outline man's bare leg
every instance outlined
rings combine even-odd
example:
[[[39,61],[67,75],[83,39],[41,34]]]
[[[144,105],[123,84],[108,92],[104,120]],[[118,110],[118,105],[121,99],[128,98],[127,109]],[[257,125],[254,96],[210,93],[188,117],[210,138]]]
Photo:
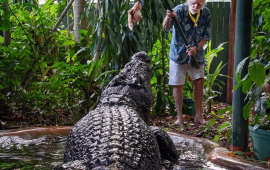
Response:
[[[203,119],[202,112],[203,93],[204,81],[204,79],[203,78],[199,78],[201,79],[193,80],[194,89],[193,93],[195,105],[195,108],[196,112],[195,117],[194,119],[195,123],[206,124],[205,120]]]
[[[183,99],[183,85],[178,85],[180,86],[174,86],[173,89],[173,94],[174,98],[177,111],[177,119],[174,124],[177,125],[184,127],[183,126],[183,117],[182,113]]]

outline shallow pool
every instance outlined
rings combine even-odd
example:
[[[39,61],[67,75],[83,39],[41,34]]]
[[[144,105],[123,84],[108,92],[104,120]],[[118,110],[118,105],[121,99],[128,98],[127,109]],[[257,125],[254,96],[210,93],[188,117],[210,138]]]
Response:
[[[0,131],[0,169],[5,170],[11,170],[15,169],[20,170],[27,170],[31,169],[44,170],[51,170],[56,166],[62,163],[62,159],[64,151],[65,143],[67,137],[68,131],[64,133],[56,130],[48,130],[48,127],[47,130],[43,129],[38,129],[19,130],[10,132]],[[170,135],[176,145],[179,152],[180,152],[180,156],[177,164],[172,165],[168,162],[164,162],[164,169],[182,170],[203,169],[211,170],[220,169],[218,170],[226,169],[213,164],[208,161],[208,156],[213,146],[190,139],[180,137],[175,134],[170,134]]]

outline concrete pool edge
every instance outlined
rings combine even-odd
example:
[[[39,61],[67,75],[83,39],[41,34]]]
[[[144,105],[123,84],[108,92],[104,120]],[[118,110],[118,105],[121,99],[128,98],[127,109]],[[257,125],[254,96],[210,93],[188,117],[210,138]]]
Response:
[[[0,130],[0,137],[5,136],[12,136],[17,135],[22,137],[31,138],[37,138],[45,134],[48,135],[68,135],[72,129],[74,127],[72,126],[50,126],[46,127],[28,127],[16,129],[6,130]]]
[[[243,158],[233,157],[228,155],[231,151],[225,148],[220,146],[216,143],[206,139],[180,134],[169,132],[167,133],[170,135],[174,135],[180,137],[178,138],[183,138],[183,140],[193,140],[201,144],[206,148],[205,153],[208,161],[212,162],[212,163],[226,168],[238,170],[263,170],[270,169],[270,166],[265,163],[256,162],[245,160]]]

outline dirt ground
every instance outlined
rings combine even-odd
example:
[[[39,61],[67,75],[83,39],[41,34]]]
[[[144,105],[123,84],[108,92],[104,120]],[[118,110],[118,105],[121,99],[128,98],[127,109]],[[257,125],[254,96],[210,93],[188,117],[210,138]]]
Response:
[[[217,143],[221,146],[229,150],[227,154],[230,157],[236,157],[240,159],[240,160],[244,160],[251,163],[256,162],[261,164],[265,164],[270,167],[270,159],[264,161],[260,161],[256,159],[254,154],[252,150],[252,142],[250,136],[248,143],[248,148],[246,152],[231,152],[232,138],[232,131],[231,126],[227,127],[223,126],[224,124],[228,124],[232,125],[232,114],[229,110],[223,113],[217,113],[221,110],[231,107],[231,105],[224,103],[214,103],[211,108],[211,113],[207,113],[207,109],[205,105],[203,108],[203,116],[206,122],[206,125],[198,125],[194,123],[194,115],[183,115],[184,120],[185,130],[180,127],[173,124],[176,120],[176,115],[174,116],[167,115],[161,116],[150,116],[150,125],[157,126],[166,131],[174,132],[176,133],[183,134],[195,137],[204,138],[213,141]]]
[[[220,145],[230,149],[231,141],[231,132],[229,128],[224,128],[224,131],[220,132],[219,131],[219,130],[223,123],[227,122],[231,124],[232,116],[232,115],[228,110],[227,112],[221,114],[217,111],[227,108],[231,106],[231,105],[224,103],[216,103],[212,105],[211,109],[211,113],[207,113],[207,109],[205,105],[203,108],[203,116],[206,122],[206,125],[198,125],[194,123],[194,115],[183,115],[184,121],[184,125],[186,129],[184,130],[180,127],[173,124],[176,120],[176,115],[174,116],[167,115],[161,116],[151,116],[150,121],[151,125],[157,126],[164,130],[197,137],[205,138],[211,140],[213,140],[216,135],[216,140]]]
[[[246,152],[231,152],[232,138],[232,131],[231,126],[227,127],[223,124],[232,125],[232,114],[229,110],[219,113],[219,110],[224,110],[231,107],[231,105],[224,103],[214,103],[211,108],[211,113],[207,113],[207,108],[205,105],[203,108],[203,116],[206,122],[206,125],[198,125],[194,123],[194,115],[183,115],[184,120],[185,130],[180,127],[176,126],[173,124],[176,120],[176,115],[174,116],[167,115],[161,116],[150,116],[150,125],[157,126],[166,131],[174,132],[176,133],[183,134],[196,137],[203,138],[216,142],[221,146],[228,149],[230,151],[226,154],[231,157],[237,157],[242,160],[252,163],[252,162],[256,162],[260,164],[265,164],[270,167],[270,158],[264,161],[260,161],[255,158],[252,147],[252,142],[250,136],[248,143],[248,148]]]

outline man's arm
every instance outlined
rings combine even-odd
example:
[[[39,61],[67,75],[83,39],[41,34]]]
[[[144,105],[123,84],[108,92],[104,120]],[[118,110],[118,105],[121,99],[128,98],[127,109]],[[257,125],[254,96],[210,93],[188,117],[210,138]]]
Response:
[[[188,50],[188,55],[191,56],[195,56],[199,49],[202,49],[205,43],[206,45],[207,41],[208,40],[202,39],[195,45],[196,46],[191,47],[189,51]]]
[[[197,51],[202,48],[203,48],[204,44],[208,43],[207,42],[207,40],[203,39],[201,39],[197,44],[196,48],[197,46]]]
[[[172,12],[169,10],[167,10],[166,13],[166,15],[163,21],[163,28],[166,30],[170,29],[170,22],[171,18],[175,17],[177,14],[173,12]]]
[[[170,27],[170,18],[167,16],[166,15],[163,21],[163,29],[169,29]]]

